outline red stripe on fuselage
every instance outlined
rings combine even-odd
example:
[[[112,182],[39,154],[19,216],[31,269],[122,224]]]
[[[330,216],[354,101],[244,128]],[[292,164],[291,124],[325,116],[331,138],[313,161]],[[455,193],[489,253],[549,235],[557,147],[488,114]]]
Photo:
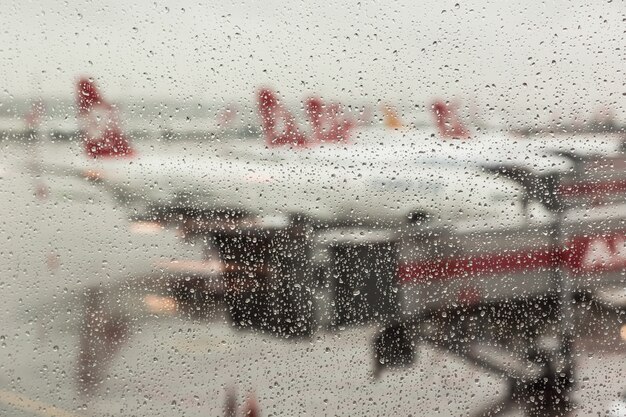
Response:
[[[566,249],[556,248],[548,246],[538,249],[531,249],[503,253],[416,262],[408,262],[400,265],[397,272],[399,281],[403,283],[420,283],[444,281],[455,279],[467,279],[490,276],[496,276],[511,273],[521,273],[562,266],[574,274],[612,272],[626,268],[626,256],[623,246],[626,241],[626,231],[622,231],[604,235],[584,236],[573,238],[565,245]],[[605,254],[598,254],[590,251],[595,251],[598,244],[607,250]],[[618,242],[622,247],[617,247]]]
[[[445,259],[432,261],[407,263],[399,267],[398,275],[401,282],[419,283],[437,281],[444,281],[456,278],[466,278],[523,271],[531,269],[548,268],[554,266],[556,262],[552,251],[547,249],[535,251],[522,251],[513,253],[489,255],[454,259]]]
[[[598,181],[577,182],[568,184],[564,184],[559,187],[559,195],[566,197],[591,196],[601,196],[626,192],[626,179],[622,179],[618,180]]]

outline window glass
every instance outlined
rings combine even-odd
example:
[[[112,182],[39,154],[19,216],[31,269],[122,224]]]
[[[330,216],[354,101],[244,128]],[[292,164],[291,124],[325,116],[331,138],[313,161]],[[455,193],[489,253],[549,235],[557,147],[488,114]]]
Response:
[[[101,416],[492,415],[567,416],[626,415],[624,374],[626,347],[626,122],[624,80],[624,6],[620,2],[580,0],[531,3],[522,1],[262,2],[151,1],[63,2],[5,0],[0,6],[0,196],[0,286],[2,290],[0,342],[0,414],[14,416]]]

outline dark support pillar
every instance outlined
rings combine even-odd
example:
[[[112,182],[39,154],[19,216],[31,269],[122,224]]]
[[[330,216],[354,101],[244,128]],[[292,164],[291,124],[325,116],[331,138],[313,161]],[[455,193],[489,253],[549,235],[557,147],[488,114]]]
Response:
[[[309,269],[310,248],[307,225],[293,220],[289,227],[278,230],[273,234],[270,244],[268,279],[268,301],[271,312],[272,331],[285,336],[308,336],[312,334],[313,328],[312,296]]]
[[[335,307],[333,325],[365,324],[374,321],[382,323],[387,323],[396,319],[399,309],[396,272],[397,268],[397,243],[391,240],[380,240],[382,241],[344,242],[333,245],[331,249],[331,277],[334,294]]]
[[[226,298],[233,324],[239,327],[256,329],[287,337],[311,335],[313,329],[312,298],[309,280],[309,268],[310,246],[308,236],[308,226],[304,222],[292,221],[287,225],[275,227],[242,227],[212,232],[217,247],[226,266],[225,276]]]

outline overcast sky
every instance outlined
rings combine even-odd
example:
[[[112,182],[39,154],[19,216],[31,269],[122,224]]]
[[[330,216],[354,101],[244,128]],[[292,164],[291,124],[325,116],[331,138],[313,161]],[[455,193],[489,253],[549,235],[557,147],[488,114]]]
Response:
[[[626,8],[624,1],[577,0],[567,1],[404,0],[400,1],[294,1],[276,0],[224,2],[197,1],[107,0],[89,1],[5,0],[0,18],[0,75],[3,85],[0,101],[37,94],[71,97],[74,79],[79,74],[93,75],[112,97],[154,98],[167,97],[177,100],[250,100],[258,85],[276,86],[286,98],[296,100],[311,92],[344,99],[394,100],[421,106],[436,96],[460,98],[484,110],[493,108],[495,113],[546,112],[546,108],[566,114],[582,114],[601,105],[611,106],[625,120]]]

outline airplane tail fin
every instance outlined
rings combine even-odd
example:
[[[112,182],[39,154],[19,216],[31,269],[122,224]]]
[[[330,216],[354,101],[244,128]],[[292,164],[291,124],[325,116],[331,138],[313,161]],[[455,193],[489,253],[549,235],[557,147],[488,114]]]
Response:
[[[382,105],[383,118],[384,126],[389,129],[396,130],[405,128],[401,120],[396,110],[393,106],[389,104]]]
[[[306,144],[307,138],[299,129],[296,121],[293,115],[281,104],[276,95],[270,88],[261,88],[258,93],[258,108],[261,119],[262,128],[268,146],[289,145],[301,146]]]
[[[466,139],[470,137],[469,131],[462,123],[458,115],[452,105],[450,105],[441,100],[437,100],[432,105],[432,109],[435,120],[440,133],[443,138]]]
[[[86,78],[80,78],[77,83],[76,97],[79,121],[87,155],[91,157],[128,157],[133,155],[134,151],[128,140],[123,133],[119,124],[115,107],[103,99],[93,80]]]
[[[305,132],[299,128],[297,120],[289,110],[285,108],[271,89],[263,88],[258,91],[258,108],[264,135],[268,146],[290,145],[295,146],[304,146],[315,143],[347,142],[356,124],[353,120],[345,115],[340,104],[336,103],[324,104],[320,98],[312,97],[306,100],[305,107],[311,127],[311,132]]]
[[[356,123],[343,115],[342,109],[340,103],[333,103],[325,105],[321,99],[316,97],[310,97],[306,102],[306,108],[312,128],[313,137],[315,141],[322,143],[343,142],[347,142]]]

